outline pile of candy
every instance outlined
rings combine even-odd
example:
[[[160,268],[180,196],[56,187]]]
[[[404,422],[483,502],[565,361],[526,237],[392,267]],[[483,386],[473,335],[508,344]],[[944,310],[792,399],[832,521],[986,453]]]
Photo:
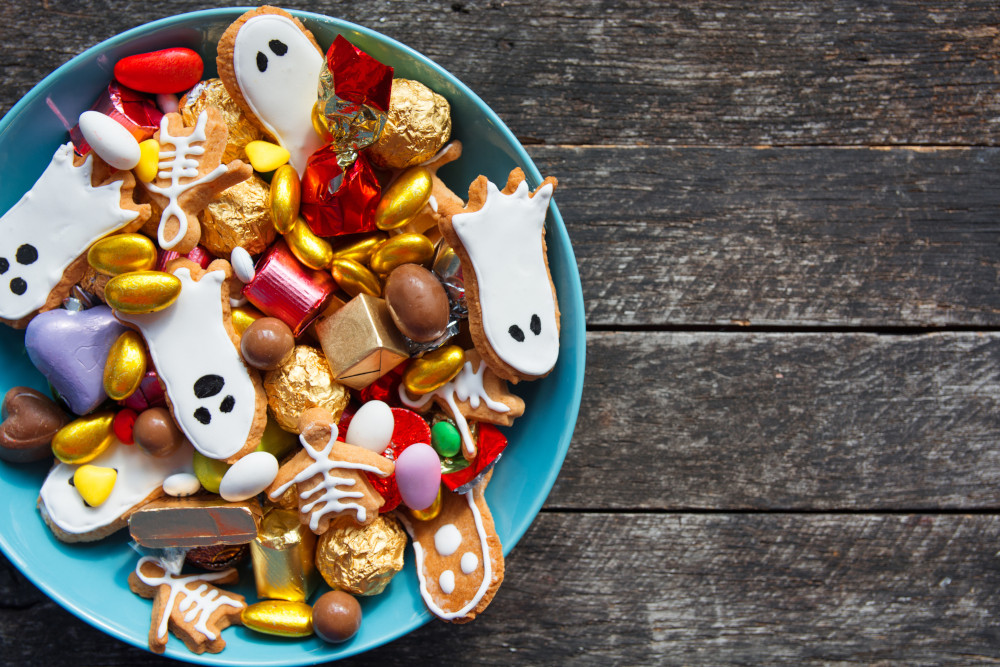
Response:
[[[339,36],[325,53],[305,26],[283,10],[266,6],[242,15],[218,41],[218,79],[202,80],[203,62],[185,47],[134,55],[117,62],[113,79],[28,193],[0,221],[0,320],[26,331],[26,352],[51,385],[56,400],[21,386],[4,396],[0,456],[8,464],[57,457],[39,493],[39,513],[58,539],[69,542],[97,541],[128,525],[139,558],[128,584],[137,595],[154,599],[149,646],[162,653],[170,631],[195,652],[223,650],[222,629],[234,623],[265,633],[345,641],[357,632],[362,616],[356,596],[377,595],[402,568],[407,532],[412,539],[421,595],[430,611],[447,621],[467,622],[486,608],[503,579],[503,555],[483,492],[507,442],[501,431],[525,410],[506,385],[550,373],[558,355],[558,307],[547,264],[543,226],[554,179],[531,192],[517,169],[502,189],[480,176],[464,202],[437,177],[437,168],[460,157],[446,100],[419,82],[393,78],[393,71]],[[218,588],[238,580],[237,563],[250,560],[259,602]],[[309,604],[322,579],[332,589]]]

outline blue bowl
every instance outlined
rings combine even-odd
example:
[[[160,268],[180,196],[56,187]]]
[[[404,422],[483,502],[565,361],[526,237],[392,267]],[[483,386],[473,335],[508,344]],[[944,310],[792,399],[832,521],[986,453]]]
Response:
[[[554,202],[548,211],[547,234],[549,261],[561,308],[561,355],[555,370],[545,379],[515,387],[527,404],[526,414],[505,432],[511,440],[486,493],[506,554],[518,542],[537,514],[551,488],[567,452],[578,413],[585,367],[585,329],[582,293],[575,258],[562,220]],[[127,545],[127,530],[96,544],[68,545],[55,540],[34,507],[48,464],[16,465],[0,462],[0,548],[25,575],[59,604],[89,623],[129,643],[146,649],[151,613],[151,602],[131,593],[126,580],[138,557]],[[0,122],[0,211],[7,211],[33,184],[48,163],[56,147],[67,140],[67,127],[93,102],[110,79],[114,62],[127,55],[184,45],[200,52],[206,62],[206,77],[213,76],[217,40],[242,9],[221,9],[185,14],[135,28],[95,46],[65,64],[36,85]],[[458,195],[464,195],[470,182],[481,173],[502,184],[513,167],[523,168],[532,187],[542,180],[537,168],[504,123],[466,86],[426,57],[391,39],[360,26],[316,14],[296,12],[324,48],[339,34],[384,63],[395,67],[395,76],[419,80],[450,100],[455,137],[464,143],[464,157],[441,170],[440,176]],[[342,645],[327,644],[318,639],[286,640],[260,635],[241,627],[224,630],[227,647],[221,654],[193,655],[172,635],[165,654],[178,659],[214,665],[303,665],[321,663],[367,651],[405,634],[431,619],[418,592],[411,548],[407,547],[406,566],[382,595],[362,599],[364,622],[357,636]],[[24,384],[47,392],[45,379],[32,367],[24,350],[23,333],[0,326],[0,391]],[[245,571],[237,591],[255,601],[252,577]]]

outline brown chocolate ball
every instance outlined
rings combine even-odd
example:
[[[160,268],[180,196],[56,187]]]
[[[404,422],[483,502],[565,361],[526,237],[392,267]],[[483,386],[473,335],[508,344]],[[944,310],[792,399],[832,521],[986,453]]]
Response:
[[[361,607],[357,600],[349,594],[342,591],[330,591],[319,598],[313,606],[313,625],[315,633],[323,640],[332,643],[344,642],[354,636],[360,627],[361,621]]]
[[[264,317],[256,320],[246,328],[241,338],[241,351],[244,359],[250,366],[262,370],[275,370],[291,357],[295,344],[294,336],[289,326],[281,320],[273,317]]]
[[[136,419],[133,429],[133,437],[136,444],[140,446],[153,456],[160,457],[168,456],[177,450],[186,440],[167,409],[162,407],[153,407],[142,412]]]
[[[400,332],[412,340],[418,342],[431,342],[444,333],[449,321],[450,310],[448,298],[443,286],[432,272],[417,264],[400,265],[390,273],[385,286],[384,297],[391,316]]]

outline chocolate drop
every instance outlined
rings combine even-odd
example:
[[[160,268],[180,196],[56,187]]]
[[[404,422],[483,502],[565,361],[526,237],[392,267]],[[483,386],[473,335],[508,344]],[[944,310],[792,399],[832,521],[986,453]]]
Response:
[[[244,359],[250,366],[262,370],[275,370],[290,358],[295,344],[294,336],[289,326],[279,319],[271,317],[264,317],[256,320],[245,330],[241,338],[241,351]]]
[[[185,442],[185,437],[175,423],[169,411],[162,407],[154,407],[144,411],[137,417],[133,429],[133,437],[136,444],[140,446],[153,456],[162,457],[170,455]]]
[[[400,332],[412,340],[418,342],[430,342],[441,336],[448,325],[450,311],[448,298],[443,286],[433,273],[418,264],[403,264],[390,273],[385,286],[384,297],[391,316]]]
[[[323,640],[332,643],[344,642],[354,636],[360,627],[361,621],[361,610],[360,605],[354,597],[342,591],[330,591],[320,597],[313,606],[313,622],[314,632]]]

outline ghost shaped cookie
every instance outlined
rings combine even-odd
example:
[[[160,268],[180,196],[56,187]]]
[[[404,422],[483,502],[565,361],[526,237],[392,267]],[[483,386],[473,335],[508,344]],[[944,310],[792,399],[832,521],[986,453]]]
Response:
[[[215,260],[203,271],[191,261],[174,261],[171,272],[183,283],[177,302],[163,310],[139,314],[114,313],[119,320],[138,329],[145,339],[177,425],[198,451],[207,457],[232,463],[256,448],[266,424],[266,396],[258,373],[244,362],[239,352],[239,339],[232,326],[229,296],[229,281],[233,270],[225,260]]]
[[[325,56],[313,36],[300,21],[281,9],[264,6],[244,14],[226,30],[218,44],[217,64],[219,75],[232,98],[242,107],[249,117],[277,140],[290,154],[290,163],[302,177],[310,156],[324,145],[324,141],[314,129],[312,119],[320,73],[325,63]]]

